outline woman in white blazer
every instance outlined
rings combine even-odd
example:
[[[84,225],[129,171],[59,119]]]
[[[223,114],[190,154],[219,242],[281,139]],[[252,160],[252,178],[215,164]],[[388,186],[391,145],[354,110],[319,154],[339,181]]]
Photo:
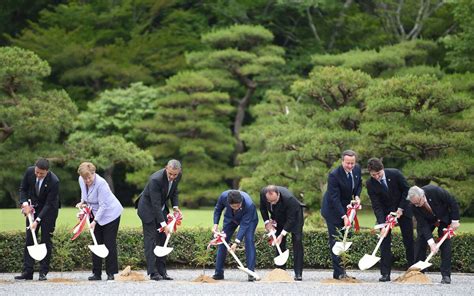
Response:
[[[79,179],[79,183],[81,190],[81,202],[77,204],[78,207],[91,206],[93,217],[90,226],[94,231],[98,244],[105,244],[109,252],[105,260],[107,280],[114,280],[114,274],[118,273],[118,261],[116,240],[120,221],[120,217],[123,210],[122,205],[113,193],[105,179],[96,173],[96,167],[90,162],[82,162],[78,169]],[[87,279],[92,280],[101,280],[102,268],[102,258],[92,254],[93,270],[93,274]]]

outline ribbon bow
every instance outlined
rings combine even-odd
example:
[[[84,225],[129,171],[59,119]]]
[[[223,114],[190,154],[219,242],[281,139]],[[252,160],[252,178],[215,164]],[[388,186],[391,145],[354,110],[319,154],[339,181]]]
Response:
[[[208,251],[212,245],[213,246],[217,245],[222,244],[224,239],[226,238],[226,234],[223,232],[215,232],[213,236],[214,236],[214,239],[211,240],[208,245],[207,247]]]
[[[390,214],[388,216],[387,214],[385,225],[388,225],[389,227],[389,229],[392,229],[396,226],[397,222],[397,217]]]
[[[350,217],[352,212],[354,211],[354,227],[356,232],[359,232],[360,228],[359,222],[357,216],[357,211],[362,209],[362,208],[361,204],[357,202],[352,204],[352,203],[347,205],[347,211],[346,213],[347,217]]]
[[[276,232],[270,232],[267,234],[268,238],[268,242],[270,246],[274,246],[275,244],[275,239],[274,241],[273,236],[272,234]],[[272,226],[276,229],[277,227],[277,222],[274,220],[269,220],[269,224],[270,222]]]
[[[173,232],[176,232],[177,230],[177,226],[181,225],[182,219],[183,219],[183,215],[179,212],[174,212],[173,214],[169,213],[167,216],[167,225],[169,225],[174,219],[176,220],[173,227]],[[157,231],[161,232],[164,232],[164,227],[162,227]]]
[[[90,207],[86,207],[79,210],[81,211],[76,215],[79,220],[72,230],[73,236],[70,240],[75,240],[81,234],[85,227],[86,222],[89,217],[92,217],[92,213]]]
[[[443,229],[443,236],[447,234],[448,234],[447,238],[450,239],[455,236],[454,230],[452,229],[450,225],[448,227]],[[440,239],[439,237],[438,242]]]

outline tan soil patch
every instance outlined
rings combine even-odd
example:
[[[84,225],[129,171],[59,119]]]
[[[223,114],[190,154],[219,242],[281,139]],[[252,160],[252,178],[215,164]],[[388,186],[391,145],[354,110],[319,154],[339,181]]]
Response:
[[[363,283],[361,280],[349,278],[345,278],[340,280],[336,279],[325,279],[321,281],[321,283],[326,284],[354,284]]]
[[[409,270],[394,280],[394,282],[401,283],[414,283],[427,284],[432,283],[430,278],[425,275],[418,270]]]
[[[205,283],[217,283],[218,281],[214,279],[213,278],[206,275],[201,275],[196,278],[192,280],[192,282]]]
[[[265,277],[261,280],[264,282],[294,282],[294,280],[289,274],[287,271],[282,269],[277,268],[265,275]]]
[[[50,278],[52,279],[48,279],[47,282],[60,283],[74,283],[78,281],[73,279],[56,278]]]

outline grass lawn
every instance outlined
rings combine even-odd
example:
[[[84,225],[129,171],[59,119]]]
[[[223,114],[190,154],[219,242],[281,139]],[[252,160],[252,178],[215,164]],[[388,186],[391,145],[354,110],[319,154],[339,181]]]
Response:
[[[187,228],[190,227],[198,227],[211,228],[213,224],[213,208],[190,209],[182,208],[183,216],[183,221],[181,227]],[[25,226],[25,219],[21,214],[19,209],[0,209],[0,231],[22,230]],[[79,211],[75,208],[60,208],[57,224],[57,228],[61,228],[72,229],[77,222],[76,213]],[[125,208],[120,221],[120,228],[141,228],[141,221],[137,215],[135,208]],[[372,227],[376,221],[372,211],[363,211],[358,213],[359,221],[361,227],[368,228]],[[465,218],[461,218],[461,225],[460,232],[474,232],[474,217]],[[260,223],[258,227],[263,229],[263,222],[259,214]],[[307,226],[305,229],[309,229]]]

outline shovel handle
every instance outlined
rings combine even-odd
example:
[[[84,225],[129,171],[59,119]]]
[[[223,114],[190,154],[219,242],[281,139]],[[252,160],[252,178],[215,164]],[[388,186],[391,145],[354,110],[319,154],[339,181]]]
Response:
[[[34,243],[34,245],[38,245],[37,238],[36,239],[36,234],[35,229],[34,231],[31,227],[33,223],[34,223],[33,218],[31,213],[30,213],[26,216],[28,216],[29,223],[30,227],[29,227],[31,231]]]
[[[225,239],[221,241],[224,243],[222,244],[224,244],[228,251],[234,258],[237,262],[240,267],[245,268],[240,260],[232,250],[228,244]]]
[[[379,248],[383,240],[388,234],[389,228],[388,230],[389,226],[390,225],[388,225],[384,227],[385,229],[385,234],[382,236],[380,236],[379,240],[372,254],[372,256],[376,256],[375,255]]]
[[[441,248],[440,247],[447,238],[449,234],[450,233],[446,233],[436,245],[437,249]],[[431,259],[435,254],[436,253],[431,252],[430,253],[425,261],[426,262],[430,261]]]
[[[279,254],[281,255],[282,253],[281,249],[280,244],[277,244],[276,241],[276,236],[274,232],[272,232],[271,235],[274,241],[275,241],[275,245],[277,249]]]
[[[90,216],[88,215],[87,214],[86,221],[88,225],[89,231],[93,240],[94,245],[98,245],[94,232],[94,231],[95,230],[91,229],[90,224]]]

